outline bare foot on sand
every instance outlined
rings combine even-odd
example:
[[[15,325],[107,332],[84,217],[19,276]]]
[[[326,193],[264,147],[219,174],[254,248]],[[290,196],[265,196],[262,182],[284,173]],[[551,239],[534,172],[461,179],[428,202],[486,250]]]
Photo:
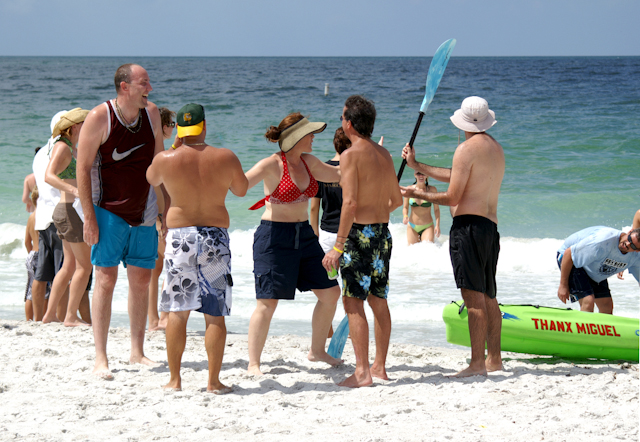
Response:
[[[88,323],[79,318],[76,317],[74,318],[65,319],[64,324],[65,327],[76,327],[80,326],[87,327],[91,327],[91,324]]]
[[[487,372],[503,371],[504,367],[501,359],[495,362],[487,358],[485,362],[485,365]]]
[[[148,329],[149,332],[159,331],[167,329],[166,328],[166,326],[163,326],[157,325],[155,326],[150,326]]]
[[[457,378],[461,378],[475,376],[482,376],[486,377],[487,375],[487,370],[483,368],[484,369],[475,369],[470,366],[465,369],[449,377]]]
[[[220,384],[216,386],[208,386],[207,389],[207,393],[215,394],[216,395],[222,395],[227,394],[233,391],[234,386],[226,386],[222,384]]]
[[[308,360],[314,362],[324,362],[332,366],[336,366],[340,365],[345,362],[341,359],[334,358],[325,352],[322,354],[316,355],[310,350],[308,356]]]
[[[53,323],[58,323],[62,322],[55,316],[52,318],[45,315],[42,320],[43,325],[44,324]]]
[[[346,387],[351,388],[355,388],[371,386],[373,382],[371,375],[358,377],[355,373],[353,375],[338,384],[338,386]]]
[[[95,376],[103,380],[110,381],[114,380],[114,376],[108,368],[106,369],[94,369],[93,374]]]
[[[169,383],[162,387],[164,391],[175,391],[173,392],[181,391],[181,380],[180,378],[174,381],[170,380]]]
[[[133,355],[130,359],[130,364],[139,364],[148,366],[152,368],[159,367],[165,365],[162,363],[153,361],[144,356],[138,358],[134,358]]]
[[[370,373],[372,377],[377,378],[384,380],[389,380],[389,377],[388,377],[384,366],[380,368],[373,364],[370,369]]]
[[[258,365],[249,365],[247,370],[247,374],[254,376],[262,376],[263,374],[260,369],[260,366]]]

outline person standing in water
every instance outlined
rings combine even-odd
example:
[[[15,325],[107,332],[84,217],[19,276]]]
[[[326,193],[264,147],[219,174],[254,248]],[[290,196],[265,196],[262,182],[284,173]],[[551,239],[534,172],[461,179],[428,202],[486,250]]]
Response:
[[[457,287],[461,289],[462,297],[467,308],[471,345],[471,361],[470,366],[455,375],[459,377],[482,375],[503,369],[500,348],[502,318],[496,297],[497,292],[495,275],[500,247],[499,241],[497,209],[499,193],[505,170],[505,161],[503,149],[497,141],[485,132],[496,123],[494,112],[489,109],[487,101],[480,97],[473,96],[465,99],[460,107],[450,119],[457,128],[465,133],[465,141],[456,148],[451,168],[442,168],[416,162],[413,146],[405,145],[402,155],[409,167],[439,181],[451,183],[446,192],[435,192],[421,191],[408,187],[401,187],[403,196],[418,198],[437,204],[451,206],[453,221],[450,233],[450,254]],[[487,350],[487,357],[485,361],[485,345]]]
[[[409,245],[415,244],[424,240],[434,242],[434,238],[440,236],[440,212],[439,205],[426,201],[421,201],[415,198],[405,198],[403,200],[403,223],[407,225],[407,240]],[[424,174],[417,171],[414,174],[416,181],[413,185],[414,189],[425,192],[437,192],[436,186],[429,186],[427,178]],[[430,212],[433,205],[435,220],[435,224]]]

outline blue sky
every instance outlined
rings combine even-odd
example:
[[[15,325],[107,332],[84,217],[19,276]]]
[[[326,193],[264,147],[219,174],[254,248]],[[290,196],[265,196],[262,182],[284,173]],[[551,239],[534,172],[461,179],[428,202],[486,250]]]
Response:
[[[430,56],[440,43],[449,38],[457,38],[456,56],[487,56],[640,55],[640,0],[387,0],[329,0],[325,1],[285,0],[182,0],[178,1],[158,0],[0,0],[0,55],[166,56]]]

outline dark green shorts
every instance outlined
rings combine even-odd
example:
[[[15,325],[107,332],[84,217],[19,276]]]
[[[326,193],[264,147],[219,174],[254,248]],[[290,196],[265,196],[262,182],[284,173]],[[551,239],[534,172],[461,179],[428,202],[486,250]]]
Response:
[[[343,296],[366,300],[369,294],[386,300],[389,289],[389,265],[392,248],[392,238],[386,223],[364,225],[354,223],[349,234],[340,263],[340,269],[343,281]]]

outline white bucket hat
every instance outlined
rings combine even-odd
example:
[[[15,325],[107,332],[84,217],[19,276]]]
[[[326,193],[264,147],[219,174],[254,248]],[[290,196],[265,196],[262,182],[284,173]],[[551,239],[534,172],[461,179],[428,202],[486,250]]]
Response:
[[[450,118],[453,124],[462,131],[476,133],[485,131],[497,123],[494,112],[488,108],[488,102],[483,98],[475,96],[471,96],[464,99],[459,110],[456,110]]]

